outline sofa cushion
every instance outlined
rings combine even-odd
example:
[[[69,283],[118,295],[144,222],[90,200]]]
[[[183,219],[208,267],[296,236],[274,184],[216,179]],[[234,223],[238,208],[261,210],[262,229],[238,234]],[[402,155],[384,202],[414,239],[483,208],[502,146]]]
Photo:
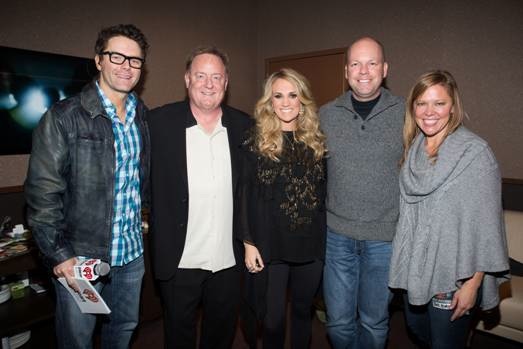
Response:
[[[500,324],[510,327],[522,330],[523,332],[523,277],[513,276],[510,281],[511,291],[511,297],[503,299],[500,304],[500,312],[502,315],[500,320]]]
[[[507,242],[509,254],[510,257],[518,262],[523,263],[523,212],[518,211],[504,210],[505,225],[507,238]]]
[[[511,277],[510,281],[500,285],[499,291],[501,302],[498,309],[494,312],[488,312],[484,314],[477,328],[495,334],[523,343],[523,276],[520,275],[521,263],[523,263],[523,212],[506,210],[504,212],[507,242],[510,259]]]

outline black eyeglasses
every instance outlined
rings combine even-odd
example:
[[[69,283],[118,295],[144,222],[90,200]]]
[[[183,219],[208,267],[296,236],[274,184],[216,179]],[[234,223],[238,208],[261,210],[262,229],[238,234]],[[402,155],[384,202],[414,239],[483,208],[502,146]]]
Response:
[[[108,51],[104,51],[101,55],[108,55],[109,57],[110,62],[114,63],[115,64],[120,65],[124,64],[124,63],[127,59],[129,62],[130,67],[137,69],[141,69],[145,61],[145,60],[139,57],[131,57],[124,55],[120,53]]]

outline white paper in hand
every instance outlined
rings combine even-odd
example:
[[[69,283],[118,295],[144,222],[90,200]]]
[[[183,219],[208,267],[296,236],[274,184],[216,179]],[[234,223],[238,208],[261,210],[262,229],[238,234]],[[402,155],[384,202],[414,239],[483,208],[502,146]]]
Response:
[[[80,291],[80,293],[78,293],[71,288],[67,283],[66,278],[58,278],[58,280],[69,292],[74,299],[76,303],[79,307],[82,313],[105,314],[109,314],[111,311],[103,299],[89,281],[79,278],[75,278]]]

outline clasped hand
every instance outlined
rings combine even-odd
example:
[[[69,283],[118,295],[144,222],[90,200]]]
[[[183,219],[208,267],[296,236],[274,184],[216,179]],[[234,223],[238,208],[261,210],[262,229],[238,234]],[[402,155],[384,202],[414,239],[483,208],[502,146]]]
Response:
[[[244,243],[245,251],[245,263],[246,267],[250,273],[257,273],[264,269],[264,264],[261,256],[257,248],[253,245],[246,243]]]

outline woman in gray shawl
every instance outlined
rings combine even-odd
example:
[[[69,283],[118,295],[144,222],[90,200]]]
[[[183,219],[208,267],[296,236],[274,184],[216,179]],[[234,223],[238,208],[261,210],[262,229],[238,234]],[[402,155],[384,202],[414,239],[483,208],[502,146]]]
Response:
[[[499,304],[498,285],[506,279],[509,267],[501,201],[501,184],[499,168],[492,151],[486,142],[463,126],[464,113],[457,85],[451,74],[445,71],[432,71],[422,75],[413,87],[407,100],[404,133],[404,144],[405,148],[400,177],[400,216],[394,241],[389,280],[389,287],[405,290],[405,313],[408,325],[417,338],[432,348],[463,348],[467,338],[472,311],[478,308],[489,309]]]

